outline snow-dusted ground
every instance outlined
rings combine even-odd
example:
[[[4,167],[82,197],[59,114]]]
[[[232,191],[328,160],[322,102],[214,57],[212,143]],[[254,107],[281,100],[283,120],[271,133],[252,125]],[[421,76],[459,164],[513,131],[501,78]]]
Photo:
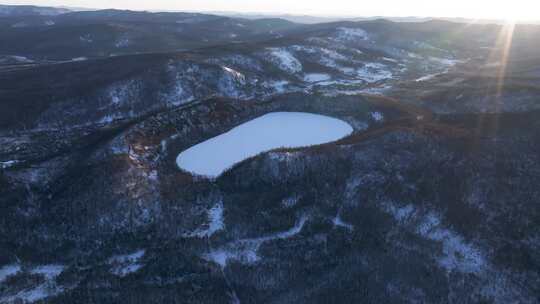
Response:
[[[384,115],[380,112],[371,112],[370,114],[373,120],[377,122],[381,122],[384,121]]]
[[[203,256],[204,259],[219,264],[222,268],[226,267],[229,260],[235,260],[244,264],[251,264],[257,262],[260,258],[258,255],[258,250],[263,243],[280,239],[289,239],[300,233],[308,219],[308,216],[302,216],[293,227],[286,231],[276,233],[266,236],[257,238],[236,240],[217,249],[212,250]]]
[[[369,38],[369,34],[364,30],[360,28],[353,28],[342,27],[338,28],[338,39],[342,41],[351,41],[364,40],[368,40]]]
[[[431,74],[424,76],[423,76],[415,80],[417,82],[421,82],[428,81],[435,78],[436,77],[442,73],[433,73],[435,74]]]
[[[225,72],[229,74],[234,78],[243,82],[245,81],[245,76],[241,73],[231,68],[224,66],[222,68]]]
[[[293,207],[296,205],[300,198],[299,196],[295,194],[282,200],[282,202],[281,202],[284,207],[289,208]]]
[[[129,46],[131,42],[130,42],[129,38],[125,37],[120,38],[122,39],[117,40],[116,44],[115,42],[115,47],[118,48],[123,48]]]
[[[331,79],[331,76],[327,74],[319,73],[313,73],[309,74],[306,74],[304,77],[304,81],[312,83],[322,82],[323,81],[327,81]]]
[[[482,251],[473,244],[468,242],[460,235],[449,228],[443,227],[441,216],[434,212],[423,214],[411,204],[400,207],[392,203],[386,202],[382,204],[384,210],[394,217],[397,222],[403,225],[413,225],[415,233],[429,240],[442,243],[442,251],[439,256],[435,256],[437,264],[448,272],[457,271],[464,273],[478,273],[487,269],[488,265],[485,257]]]
[[[383,80],[392,78],[393,74],[391,70],[385,65],[380,63],[370,63],[365,63],[365,66],[357,70],[357,76],[362,79],[369,83],[375,82]]]
[[[11,58],[20,63],[33,63],[34,61],[24,56],[19,56],[13,55],[15,56],[8,56]]]
[[[290,86],[290,82],[285,80],[272,80],[264,83],[263,84],[264,87],[270,90],[275,93],[283,93],[287,91],[289,86]]]
[[[143,266],[140,262],[141,258],[145,255],[145,250],[139,250],[132,253],[124,255],[119,255],[111,257],[108,262],[112,266],[111,271],[112,273],[121,277],[123,277],[129,274],[137,271]]]
[[[17,164],[19,162],[16,160],[12,160],[8,161],[0,162],[0,169],[6,169],[11,167]]]
[[[9,264],[11,265],[6,265],[1,268],[0,269],[0,283],[1,283],[9,277],[16,274],[20,271],[21,271],[21,266],[17,264]]]
[[[43,275],[45,278],[49,279],[53,279],[59,275],[64,271],[65,267],[66,266],[60,265],[43,265],[35,268],[30,271],[30,273]]]
[[[214,207],[208,210],[208,222],[205,228],[200,228],[193,232],[186,235],[188,237],[195,237],[202,238],[211,236],[218,231],[223,230],[225,226],[223,216],[224,209],[223,204],[220,200]]]
[[[455,59],[447,58],[429,57],[429,60],[436,63],[446,66],[454,66],[457,64],[463,62]]]
[[[293,54],[287,50],[283,48],[269,48],[268,51],[269,51],[267,59],[277,65],[277,67],[286,72],[293,73],[297,73],[302,71],[303,67],[299,60],[295,58]]]
[[[344,222],[338,214],[332,221],[335,227],[342,227],[350,231],[352,231],[354,230],[354,226],[348,223]]]
[[[217,177],[233,165],[260,153],[283,147],[292,148],[309,146],[321,144],[337,140],[352,133],[353,129],[350,125],[341,120],[321,115],[296,112],[275,112],[260,117],[245,123],[225,133],[194,146],[179,154],[176,160],[178,167],[186,171],[199,175],[211,177]]]
[[[26,288],[14,294],[8,295],[0,295],[0,303],[32,303],[61,293],[65,290],[56,284],[55,280],[64,270],[66,266],[60,265],[42,265],[33,268],[28,272],[31,274],[44,276],[44,282],[30,288]],[[13,275],[21,271],[21,267],[18,265],[9,265],[0,269],[0,276],[2,276],[2,272],[8,276]],[[0,277],[0,282],[4,281]]]

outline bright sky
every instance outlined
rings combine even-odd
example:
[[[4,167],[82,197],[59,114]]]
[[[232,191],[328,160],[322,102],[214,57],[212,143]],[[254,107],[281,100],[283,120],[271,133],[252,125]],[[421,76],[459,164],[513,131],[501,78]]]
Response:
[[[36,0],[32,1],[16,0],[6,1],[0,0],[3,4],[25,4],[98,8],[118,8],[138,10],[221,11],[260,13],[285,13],[305,15],[342,16],[415,16],[448,17],[485,18],[530,20],[540,20],[540,0],[366,0],[237,0],[153,0],[149,1],[133,0]]]

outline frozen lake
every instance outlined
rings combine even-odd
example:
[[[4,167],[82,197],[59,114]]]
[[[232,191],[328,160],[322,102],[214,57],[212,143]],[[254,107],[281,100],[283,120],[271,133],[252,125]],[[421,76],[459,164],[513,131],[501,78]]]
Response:
[[[211,177],[217,177],[235,164],[260,153],[279,148],[295,148],[316,145],[335,141],[352,133],[353,129],[349,124],[341,120],[321,115],[296,112],[274,112],[259,117],[236,127],[225,133],[205,141],[190,148],[179,154],[176,160],[178,167],[193,174]]]

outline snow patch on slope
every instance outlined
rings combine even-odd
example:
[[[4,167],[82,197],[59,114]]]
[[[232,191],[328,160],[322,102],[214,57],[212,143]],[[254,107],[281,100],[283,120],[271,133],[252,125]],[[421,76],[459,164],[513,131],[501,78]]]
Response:
[[[446,58],[430,57],[429,58],[430,61],[438,63],[445,66],[450,66],[448,67],[454,66],[462,61],[459,60]]]
[[[16,274],[21,271],[21,266],[17,264],[9,264],[11,265],[6,265],[1,268],[0,269],[0,283],[1,283],[7,279],[9,277]]]
[[[114,274],[118,276],[123,277],[131,273],[138,271],[143,266],[140,262],[140,259],[145,255],[145,250],[139,250],[132,253],[124,255],[119,255],[111,257],[108,262],[112,267],[110,271]]]
[[[441,227],[441,220],[435,213],[430,213],[424,217],[417,230],[419,234],[431,240],[442,242],[443,248],[443,254],[439,259],[439,265],[444,268],[449,272],[456,270],[465,273],[476,273],[480,271],[486,263],[481,252],[470,244],[466,243],[462,237],[448,229]]]
[[[18,22],[16,23],[11,25],[12,28],[22,28],[30,26],[27,24],[29,23],[23,22]]]
[[[7,169],[11,167],[16,165],[16,164],[20,162],[17,160],[8,160],[10,161],[6,161],[0,162],[0,169]]]
[[[23,303],[32,303],[62,293],[65,289],[57,285],[55,281],[58,276],[64,271],[65,267],[62,265],[42,265],[34,268],[29,271],[30,274],[39,275],[43,276],[45,280],[43,283],[31,288],[27,288],[20,291],[15,294],[10,295],[0,298],[0,303],[19,303],[19,301]],[[20,265],[17,271],[18,273],[20,270]],[[11,268],[11,272],[15,269]]]
[[[130,39],[126,37],[123,37],[119,39],[115,42],[115,47],[118,48],[123,48],[128,47],[131,43]]]
[[[427,239],[442,243],[442,254],[436,258],[439,266],[448,272],[457,271],[463,273],[478,273],[487,269],[487,263],[484,256],[481,251],[472,244],[465,241],[464,238],[451,230],[442,226],[442,222],[440,218],[436,213],[432,212],[423,215],[411,204],[400,207],[390,203],[383,203],[382,206],[385,211],[394,217],[398,223],[408,226],[412,224],[414,228],[414,232]]]
[[[362,79],[369,83],[377,82],[383,80],[393,78],[393,74],[391,70],[389,70],[387,66],[383,64],[379,63],[366,63],[363,67],[357,70],[357,76]]]
[[[238,67],[242,69],[260,72],[263,70],[261,66],[260,62],[253,58],[247,56],[239,55],[232,55],[214,59],[209,60],[210,63],[226,64],[232,66]]]
[[[86,35],[82,35],[79,37],[79,41],[83,43],[92,43],[93,41],[93,40],[89,34],[84,34]]]
[[[382,59],[386,61],[395,63],[399,63],[399,61],[393,58],[387,57],[382,57]]]
[[[315,61],[319,64],[323,66],[328,67],[340,71],[345,74],[349,75],[354,74],[354,69],[350,67],[345,67],[344,64],[347,63],[358,63],[350,58],[339,53],[333,49],[321,47],[298,45],[291,47],[297,52],[301,52],[307,54],[311,60]]]
[[[102,117],[102,118],[98,120],[98,123],[103,124],[109,124],[117,120],[120,120],[126,118],[126,116],[125,116],[121,114],[116,113],[111,115],[106,115]]]
[[[295,206],[298,202],[300,198],[300,196],[298,195],[293,195],[291,196],[286,198],[282,200],[281,204],[286,208],[290,208]]]
[[[221,201],[209,210],[207,215],[208,219],[207,227],[198,229],[195,231],[186,235],[186,237],[195,237],[202,238],[209,237],[219,231],[223,230],[225,227],[223,214],[224,210],[223,202]]]
[[[263,84],[263,86],[270,90],[271,90],[276,93],[285,93],[287,90],[290,83],[289,81],[285,80],[271,80],[273,81],[268,81]]]
[[[137,81],[133,80],[127,80],[129,81],[124,81],[120,83],[112,85],[108,90],[107,95],[110,103],[114,105],[120,105],[129,103],[136,95],[140,89],[140,85]]]
[[[43,265],[35,268],[30,271],[30,273],[43,275],[45,278],[50,280],[55,278],[63,272],[65,268],[63,265]]]
[[[352,41],[363,40],[367,40],[370,38],[368,33],[364,30],[360,28],[355,28],[342,27],[338,28],[338,37],[337,35],[338,40],[347,42]]]
[[[234,78],[238,80],[238,81],[245,82],[245,76],[241,73],[231,68],[224,66],[222,68],[226,73],[230,75]]]
[[[238,98],[242,97],[242,89],[246,84],[246,77],[241,73],[231,68],[225,66],[221,66],[224,73],[220,80],[218,84],[218,89],[223,95]]]
[[[423,82],[428,81],[435,78],[436,77],[440,75],[440,73],[434,73],[436,74],[431,74],[423,76],[415,80],[417,82]]]
[[[334,218],[333,217],[332,221],[335,227],[341,227],[346,229],[350,231],[352,231],[354,230],[354,226],[348,223],[344,222],[341,218],[339,214]]]
[[[299,60],[295,58],[293,54],[284,48],[269,48],[268,51],[269,59],[272,63],[276,64],[278,68],[286,72],[291,73],[298,73],[302,71],[303,67]]]
[[[312,83],[316,83],[324,81],[327,81],[331,79],[331,76],[327,74],[319,73],[313,73],[309,74],[306,74],[304,77],[304,81]]]
[[[380,112],[371,112],[370,115],[373,120],[377,122],[381,122],[384,121],[384,115]]]
[[[1,64],[6,63],[33,63],[34,61],[24,56],[16,55],[9,55],[7,56],[0,56],[0,62]]]
[[[225,245],[217,249],[213,250],[202,256],[208,261],[213,262],[219,265],[223,268],[225,268],[230,260],[238,261],[243,264],[252,264],[258,261],[260,258],[257,253],[260,247],[263,243],[275,240],[291,238],[300,233],[308,218],[304,216],[302,216],[291,229],[264,237],[238,240]]]

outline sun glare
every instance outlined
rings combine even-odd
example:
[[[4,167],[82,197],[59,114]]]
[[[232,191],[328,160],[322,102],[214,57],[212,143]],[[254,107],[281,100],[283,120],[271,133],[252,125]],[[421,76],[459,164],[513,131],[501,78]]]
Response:
[[[538,13],[540,9],[540,3],[536,3],[532,1],[526,1],[523,3],[518,1],[517,3],[508,2],[507,5],[502,7],[497,13],[500,18],[505,20],[509,23],[512,23],[537,20],[539,18]]]

